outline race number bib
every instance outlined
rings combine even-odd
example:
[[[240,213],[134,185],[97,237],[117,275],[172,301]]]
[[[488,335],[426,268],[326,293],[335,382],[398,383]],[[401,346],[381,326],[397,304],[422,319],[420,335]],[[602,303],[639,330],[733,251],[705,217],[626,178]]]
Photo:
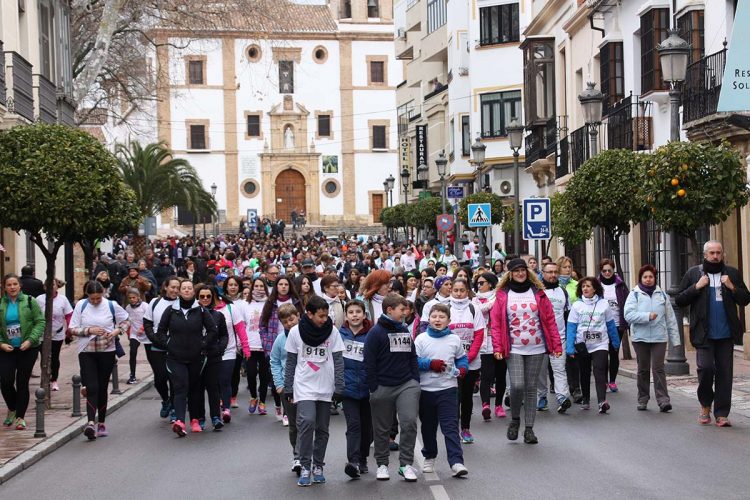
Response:
[[[316,363],[323,363],[327,361],[328,357],[328,351],[327,347],[322,345],[314,347],[307,345],[303,345],[302,350],[302,359],[307,362]]]
[[[356,361],[362,362],[364,357],[364,343],[351,340],[344,340],[344,346],[343,357]]]
[[[472,344],[472,342],[469,342],[463,341],[462,344],[464,351],[468,354],[471,348]]]
[[[390,348],[390,352],[411,352],[412,339],[409,333],[388,333]]]
[[[601,332],[597,332],[588,331],[584,332],[584,338],[586,343],[594,343],[598,342],[602,340],[602,336]]]
[[[21,337],[21,331],[20,324],[15,324],[17,325],[13,325],[7,326],[6,330],[7,336],[9,340],[18,339]]]

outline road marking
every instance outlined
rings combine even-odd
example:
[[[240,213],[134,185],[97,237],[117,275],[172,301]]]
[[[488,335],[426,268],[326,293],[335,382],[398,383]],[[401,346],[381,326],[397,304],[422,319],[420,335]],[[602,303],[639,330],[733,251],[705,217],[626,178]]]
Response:
[[[445,489],[442,485],[434,485],[429,487],[435,500],[451,500]]]

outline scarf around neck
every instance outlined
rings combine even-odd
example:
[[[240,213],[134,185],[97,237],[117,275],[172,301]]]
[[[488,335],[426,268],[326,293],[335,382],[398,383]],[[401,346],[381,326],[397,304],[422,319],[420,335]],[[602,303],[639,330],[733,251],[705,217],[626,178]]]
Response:
[[[432,327],[433,326],[428,326],[427,328],[427,332],[429,336],[435,338],[439,338],[443,337],[452,333],[452,332],[449,327],[447,327],[441,330],[437,330]]]
[[[545,288],[551,290],[556,288],[560,286],[560,285],[559,281],[553,282],[548,281],[543,279],[542,281]]]
[[[647,286],[642,283],[638,285],[641,290],[642,291],[650,296],[654,293],[655,290],[657,285],[655,284],[652,286]]]
[[[450,298],[450,305],[451,309],[454,309],[458,311],[462,311],[468,307],[470,303],[470,299],[468,297],[463,299]]]
[[[612,285],[616,283],[616,277],[613,272],[613,274],[610,278],[606,278],[602,275],[600,274],[599,278],[600,282],[604,285]]]
[[[703,261],[703,269],[706,273],[710,274],[714,274],[721,273],[724,269],[724,263],[725,262],[721,261],[717,263],[710,262],[705,259]]]
[[[312,347],[316,347],[322,344],[330,335],[332,333],[333,325],[331,318],[328,318],[321,328],[317,326],[305,315],[303,315],[300,321],[299,326],[300,337],[305,344]]]
[[[512,279],[509,281],[509,286],[512,291],[516,293],[524,293],[530,289],[532,285],[531,281],[527,279],[524,283],[520,283]]]
[[[571,276],[564,276],[560,275],[558,279],[561,286],[566,287],[570,282],[572,278]]]
[[[253,301],[262,302],[266,301],[267,299],[267,294],[261,291],[252,290],[252,297]]]

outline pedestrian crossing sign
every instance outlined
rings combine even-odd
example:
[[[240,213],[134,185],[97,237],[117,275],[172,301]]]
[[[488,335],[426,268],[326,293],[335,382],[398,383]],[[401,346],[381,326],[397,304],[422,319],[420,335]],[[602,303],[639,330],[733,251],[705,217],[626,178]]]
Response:
[[[468,204],[468,227],[491,227],[491,203],[477,203],[475,204]]]

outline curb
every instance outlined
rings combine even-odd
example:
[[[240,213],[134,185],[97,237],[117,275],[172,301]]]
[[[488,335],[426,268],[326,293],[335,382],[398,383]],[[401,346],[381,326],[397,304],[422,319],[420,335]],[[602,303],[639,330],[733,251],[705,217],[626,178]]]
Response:
[[[51,436],[47,437],[9,461],[0,468],[0,486],[16,475],[30,467],[77,436],[81,435],[81,428],[86,422],[87,417],[85,415],[74,420],[66,427]],[[119,409],[125,404],[141,395],[153,386],[153,374],[144,379],[137,388],[129,390],[124,394],[115,396],[110,398],[107,411],[108,415]]]

